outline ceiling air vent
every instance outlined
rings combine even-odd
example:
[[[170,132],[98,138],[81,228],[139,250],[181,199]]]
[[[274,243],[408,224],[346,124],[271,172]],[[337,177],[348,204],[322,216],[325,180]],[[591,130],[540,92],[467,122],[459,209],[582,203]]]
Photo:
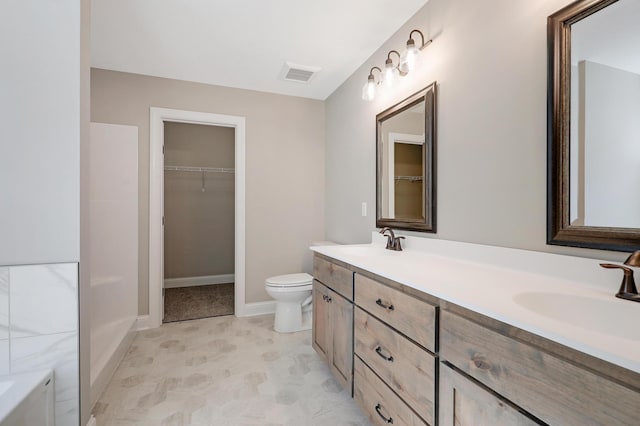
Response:
[[[282,72],[281,76],[284,80],[296,82],[301,83],[307,83],[313,79],[315,75],[321,68],[317,67],[295,64],[290,62],[286,62]]]

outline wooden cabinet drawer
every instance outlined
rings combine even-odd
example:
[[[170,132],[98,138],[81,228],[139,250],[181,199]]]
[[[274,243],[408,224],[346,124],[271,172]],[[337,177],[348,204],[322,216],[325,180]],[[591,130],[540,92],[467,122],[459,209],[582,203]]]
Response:
[[[332,289],[347,299],[353,302],[353,272],[343,267],[316,256],[314,258],[314,278],[321,282],[328,287]]]
[[[439,426],[464,426],[487,425],[535,426],[539,424],[506,401],[499,398],[470,380],[441,363],[440,365]]]
[[[429,350],[435,352],[436,307],[364,276],[359,274],[355,274],[355,303]]]
[[[356,308],[354,325],[355,339],[355,353],[381,378],[412,408],[428,423],[433,424],[434,414],[435,388],[435,357],[360,308]]]
[[[640,417],[640,394],[635,390],[625,387],[526,344],[507,337],[447,311],[442,311],[440,317],[440,357],[508,399],[546,423],[554,425],[626,425],[637,424]]]
[[[386,426],[389,424],[396,426],[400,425],[423,426],[428,425],[417,415],[379,378],[356,356],[354,359],[354,397],[356,401],[368,417],[372,425]]]

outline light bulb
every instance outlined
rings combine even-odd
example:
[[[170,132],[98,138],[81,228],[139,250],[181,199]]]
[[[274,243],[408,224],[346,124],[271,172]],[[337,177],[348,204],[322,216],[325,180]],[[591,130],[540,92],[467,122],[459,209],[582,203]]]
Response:
[[[374,99],[376,90],[376,86],[375,81],[371,78],[370,77],[363,87],[362,92],[362,99],[367,101],[371,101]]]
[[[395,83],[399,77],[399,72],[397,68],[393,66],[393,65],[389,60],[385,67],[383,79],[383,82],[386,87],[392,87]]]
[[[411,39],[408,40],[406,48],[401,57],[399,67],[402,72],[407,73],[414,69],[419,49],[415,46],[415,42]]]

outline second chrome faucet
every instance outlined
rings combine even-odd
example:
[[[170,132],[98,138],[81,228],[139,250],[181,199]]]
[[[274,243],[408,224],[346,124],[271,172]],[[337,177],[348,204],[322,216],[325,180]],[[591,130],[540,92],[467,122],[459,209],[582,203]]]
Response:
[[[401,240],[405,238],[404,236],[400,236],[396,237],[392,229],[388,227],[383,227],[378,233],[382,234],[387,237],[386,249],[396,251],[402,251]]]

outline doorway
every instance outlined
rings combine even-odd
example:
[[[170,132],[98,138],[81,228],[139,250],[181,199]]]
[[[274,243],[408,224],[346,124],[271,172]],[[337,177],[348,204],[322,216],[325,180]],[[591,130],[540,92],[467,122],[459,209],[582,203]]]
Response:
[[[235,129],[231,127],[173,122],[164,122],[164,232],[163,323],[189,320],[234,314],[234,219]]]
[[[234,315],[245,316],[245,163],[245,117],[151,107],[150,112],[150,162],[149,185],[150,189],[149,214],[149,318],[142,318],[143,327],[153,328],[161,326],[163,317],[164,257],[164,211],[165,123],[185,123],[210,126],[229,127],[234,129],[234,265],[233,281]]]

